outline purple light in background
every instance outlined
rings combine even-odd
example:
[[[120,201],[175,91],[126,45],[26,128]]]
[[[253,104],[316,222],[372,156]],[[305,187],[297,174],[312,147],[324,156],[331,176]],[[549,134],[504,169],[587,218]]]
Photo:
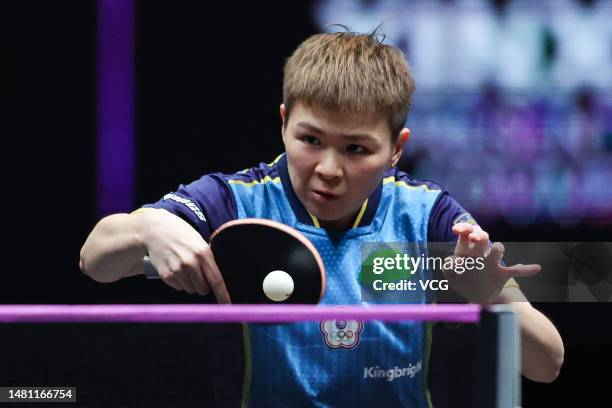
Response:
[[[134,0],[97,0],[97,216],[101,217],[110,213],[130,211],[133,207],[134,187],[134,26]]]

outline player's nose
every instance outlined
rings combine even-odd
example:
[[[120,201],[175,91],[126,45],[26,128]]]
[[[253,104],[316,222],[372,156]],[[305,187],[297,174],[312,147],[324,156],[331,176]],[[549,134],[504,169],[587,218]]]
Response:
[[[343,175],[342,163],[336,155],[332,153],[328,153],[321,156],[320,160],[315,168],[315,173],[320,177],[326,180],[331,181],[341,178]]]

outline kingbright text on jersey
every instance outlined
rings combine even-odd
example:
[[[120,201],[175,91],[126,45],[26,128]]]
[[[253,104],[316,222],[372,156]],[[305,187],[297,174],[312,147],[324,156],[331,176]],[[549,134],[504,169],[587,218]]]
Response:
[[[422,367],[422,360],[420,360],[415,364],[410,363],[408,367],[401,368],[397,366],[393,368],[389,369],[383,369],[378,366],[364,367],[363,379],[372,378],[383,378],[390,382],[398,378],[403,377],[408,377],[413,378],[417,373],[421,371]]]

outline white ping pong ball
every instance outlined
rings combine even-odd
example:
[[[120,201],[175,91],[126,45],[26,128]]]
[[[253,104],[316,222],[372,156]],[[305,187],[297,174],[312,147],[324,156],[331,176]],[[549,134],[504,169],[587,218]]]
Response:
[[[283,301],[290,297],[294,289],[294,281],[288,273],[280,270],[276,270],[269,273],[265,278],[263,282],[263,290],[266,296],[271,300],[278,302]]]

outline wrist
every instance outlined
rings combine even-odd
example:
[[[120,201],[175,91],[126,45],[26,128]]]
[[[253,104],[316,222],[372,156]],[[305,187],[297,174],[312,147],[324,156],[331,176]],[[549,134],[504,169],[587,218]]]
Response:
[[[135,240],[138,247],[144,256],[149,254],[149,244],[152,230],[154,225],[158,223],[159,212],[165,210],[150,208],[143,208],[134,214],[138,218],[135,218],[136,223],[135,234]]]

